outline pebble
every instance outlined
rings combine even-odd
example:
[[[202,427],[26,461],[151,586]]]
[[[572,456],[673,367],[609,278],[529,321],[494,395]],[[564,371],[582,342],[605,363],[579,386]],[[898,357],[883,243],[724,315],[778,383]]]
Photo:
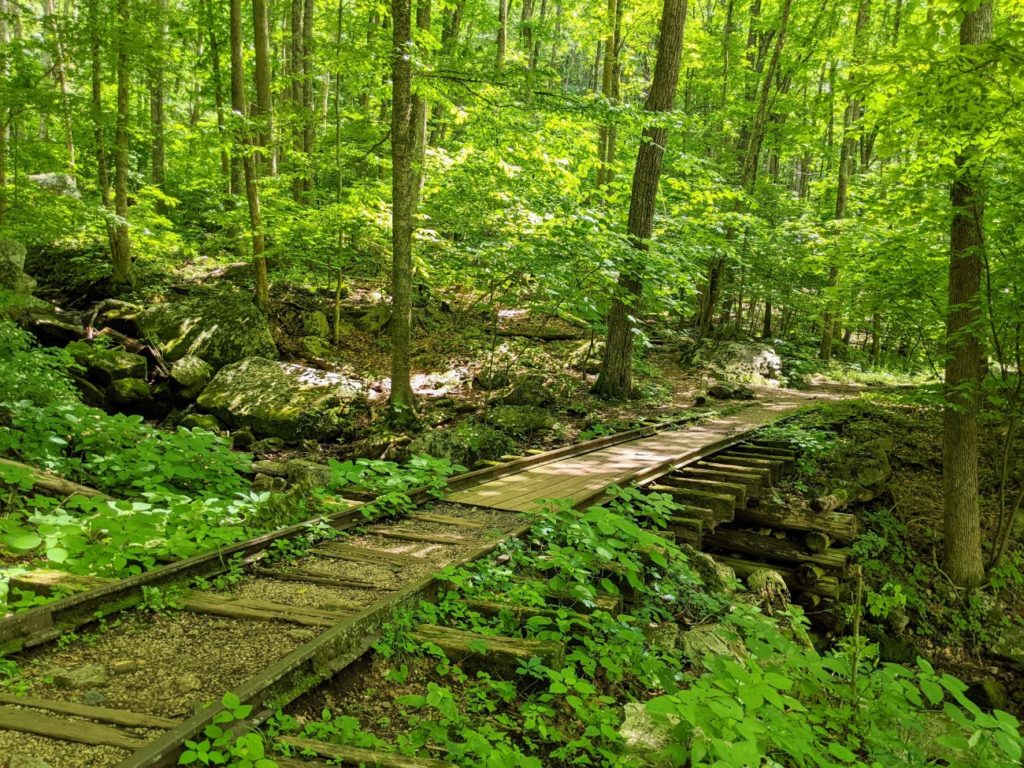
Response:
[[[125,659],[112,662],[109,666],[110,671],[116,674],[124,674],[136,671],[141,667],[139,661],[132,659]]]
[[[106,703],[107,697],[100,691],[96,689],[89,689],[83,696],[81,700],[82,703],[89,706],[100,706]]]

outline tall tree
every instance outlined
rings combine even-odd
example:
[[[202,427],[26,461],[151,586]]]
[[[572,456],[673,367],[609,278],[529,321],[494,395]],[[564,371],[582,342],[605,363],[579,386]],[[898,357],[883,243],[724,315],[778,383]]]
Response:
[[[156,0],[157,24],[157,50],[150,74],[150,112],[152,136],[151,157],[151,183],[163,193],[166,174],[165,128],[165,60],[163,52],[167,44],[168,28],[168,0]],[[162,199],[158,197],[155,206],[158,213],[166,214],[166,207]]]
[[[633,176],[627,229],[632,252],[620,270],[617,292],[609,312],[605,354],[594,391],[603,397],[622,398],[632,394],[634,327],[632,318],[638,311],[642,298],[644,277],[643,265],[653,231],[654,213],[668,130],[659,120],[660,113],[670,112],[673,108],[679,75],[687,5],[687,0],[665,0],[661,18],[655,70],[644,108],[650,122],[643,132]]]
[[[254,33],[256,104],[255,116],[259,119],[259,145],[264,151],[260,165],[268,168],[271,175],[277,174],[276,157],[273,147],[274,125],[271,86],[270,38],[267,0],[253,0],[252,10]]]
[[[605,52],[602,77],[602,93],[609,108],[618,104],[620,89],[620,66],[619,62],[622,12],[622,0],[607,0],[607,34],[605,40]],[[598,150],[600,163],[597,174],[597,184],[599,188],[610,182],[614,175],[613,167],[615,160],[617,136],[617,127],[614,119],[610,119],[599,127],[599,141]]]
[[[269,289],[267,263],[264,251],[264,235],[258,188],[257,172],[251,137],[246,125],[247,105],[243,60],[243,34],[241,0],[230,0],[231,95],[234,118],[237,122],[235,143],[236,153],[240,154],[245,178],[245,186],[249,215],[255,275],[255,297],[257,306],[265,313],[269,308]]]
[[[841,221],[846,218],[849,182],[853,174],[855,142],[854,127],[860,118],[860,107],[856,95],[850,97],[844,113],[843,129],[837,178],[836,201],[834,215],[835,221]],[[831,359],[835,327],[835,318],[831,302],[831,297],[827,297],[825,311],[822,318],[822,332],[819,349],[819,358],[826,362]],[[870,5],[870,0],[861,0],[858,10],[854,36],[852,59],[855,64],[859,63],[863,38],[868,24]],[[828,287],[833,289],[838,283],[839,267],[834,264],[829,268]]]
[[[412,317],[412,246],[413,220],[416,195],[414,157],[416,131],[411,92],[412,70],[412,19],[411,0],[392,0],[393,45],[391,58],[392,96],[391,140],[392,146],[392,316],[390,324],[391,342],[391,388],[389,406],[391,420],[401,424],[415,417],[415,401],[411,383],[410,344]]]
[[[128,179],[130,100],[130,63],[128,45],[131,18],[130,0],[118,0],[117,5],[118,28],[116,33],[117,107],[115,130],[115,212],[117,219],[113,227],[112,250],[112,287],[115,292],[132,287],[133,283],[130,237],[128,225]]]
[[[504,65],[506,55],[508,32],[508,22],[509,0],[498,0],[498,27],[496,45],[496,68],[501,69]]]
[[[955,584],[967,587],[980,585],[984,578],[978,486],[978,414],[982,355],[980,294],[984,257],[984,187],[978,148],[969,142],[955,156],[955,175],[949,189],[952,208],[947,316],[943,458],[945,569]],[[992,33],[993,3],[983,2],[964,12],[959,35],[961,51],[969,55],[972,49],[989,41]]]

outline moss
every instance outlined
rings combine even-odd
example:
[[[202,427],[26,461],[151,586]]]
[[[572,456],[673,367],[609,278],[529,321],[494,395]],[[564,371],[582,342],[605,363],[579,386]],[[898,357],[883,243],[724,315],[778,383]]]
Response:
[[[174,362],[188,355],[198,356],[216,369],[249,357],[276,359],[278,354],[267,320],[259,311],[248,294],[233,289],[196,291],[184,298],[166,302],[146,310],[136,320],[143,334],[159,346],[166,360]]]
[[[471,467],[483,461],[494,460],[515,450],[515,443],[510,436],[488,425],[480,423],[474,419],[465,419],[453,428],[429,431],[415,438],[409,447],[412,454],[425,454],[440,458],[447,458],[456,463]]]
[[[125,405],[138,403],[150,398],[150,389],[144,380],[132,379],[116,379],[107,387],[106,394],[112,403]]]
[[[197,400],[199,407],[213,414],[231,427],[248,427],[256,434],[295,440],[305,438],[322,440],[338,437],[349,431],[352,420],[367,404],[359,383],[337,374],[295,364],[284,363],[253,357],[227,366],[219,371]]]
[[[109,385],[113,380],[129,378],[145,379],[147,375],[147,361],[145,357],[121,350],[107,348],[82,341],[76,341],[67,345],[67,350],[72,356],[77,364],[86,369],[89,379],[101,385]]]
[[[556,419],[541,408],[522,406],[505,405],[493,408],[487,415],[487,421],[497,428],[516,435],[524,435],[535,432],[545,432],[554,429],[557,423]]]

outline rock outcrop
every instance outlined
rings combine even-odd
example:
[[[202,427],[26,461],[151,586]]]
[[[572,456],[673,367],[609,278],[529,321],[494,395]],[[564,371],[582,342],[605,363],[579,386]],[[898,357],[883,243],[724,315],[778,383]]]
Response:
[[[258,435],[278,437],[287,440],[310,439],[327,440],[339,437],[351,431],[353,421],[367,407],[365,390],[358,381],[338,374],[296,364],[280,362],[258,357],[250,357],[221,368],[197,399],[199,408],[216,416],[224,423],[235,428],[247,427]]]

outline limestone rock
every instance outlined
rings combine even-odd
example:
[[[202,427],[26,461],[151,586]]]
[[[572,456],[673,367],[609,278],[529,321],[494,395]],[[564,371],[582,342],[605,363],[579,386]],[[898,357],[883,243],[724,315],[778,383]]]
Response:
[[[376,305],[370,309],[365,313],[356,321],[356,325],[359,330],[369,333],[378,334],[384,331],[390,322],[392,313],[390,307],[383,305]]]
[[[518,435],[524,435],[534,432],[547,432],[554,428],[557,423],[556,419],[541,408],[522,406],[503,405],[491,409],[487,414],[487,421],[492,425],[507,432]]]
[[[191,400],[198,396],[211,379],[213,375],[213,370],[209,363],[194,355],[185,355],[173,363],[170,368],[171,379],[180,390],[180,395]]]
[[[54,683],[58,687],[68,689],[91,689],[105,686],[108,682],[107,672],[102,664],[91,664],[71,669],[59,668],[52,669],[51,673]]]
[[[9,291],[18,296],[29,296],[36,287],[36,281],[24,272],[26,250],[24,245],[18,241],[7,238],[0,238],[0,287]]]
[[[684,656],[694,664],[700,664],[706,655],[730,655],[739,660],[745,658],[747,653],[745,648],[733,630],[720,623],[712,623],[697,626],[683,633],[680,639],[680,643]]]
[[[191,413],[183,417],[179,423],[180,426],[190,429],[200,429],[212,432],[219,432],[222,428],[221,424],[215,416],[209,414]]]
[[[329,359],[336,356],[335,350],[328,341],[318,335],[304,336],[300,341],[303,353],[306,357],[311,358]]]
[[[132,405],[144,402],[150,397],[150,387],[144,380],[130,378],[115,379],[106,389],[106,395],[110,402],[119,405]]]
[[[350,430],[351,421],[366,405],[365,392],[360,382],[337,374],[296,364],[273,361],[258,357],[251,357],[222,368],[202,392],[197,401],[198,406],[232,427],[249,427],[254,433],[290,440],[309,439],[324,440],[338,437]]]
[[[302,314],[302,323],[303,331],[306,336],[318,337],[322,339],[326,339],[330,338],[330,326],[326,315],[323,311],[316,310]]]
[[[669,764],[649,761],[673,742],[672,728],[679,720],[669,715],[661,722],[648,712],[643,703],[631,702],[623,706],[623,721],[619,728],[619,734],[623,740],[626,752],[645,759],[645,763],[649,765]]]
[[[447,458],[455,463],[471,468],[483,461],[494,460],[515,450],[515,442],[507,433],[471,418],[462,420],[452,428],[428,430],[416,437],[409,446],[409,450],[412,455],[425,454],[440,458]]]
[[[288,482],[297,485],[303,485],[308,488],[315,488],[327,486],[330,482],[332,472],[328,466],[304,459],[291,459],[285,463],[285,471]]]
[[[1008,696],[1006,686],[994,679],[984,679],[970,685],[965,693],[966,697],[983,709],[988,710],[998,709],[1007,710]]]
[[[594,342],[586,341],[577,346],[570,354],[568,359],[570,367],[583,373],[590,374],[596,374],[600,371],[605,349],[605,342],[601,341]]]
[[[90,706],[103,706],[107,700],[107,696],[97,689],[90,689],[82,696],[81,703]]]
[[[79,200],[81,196],[75,177],[69,174],[63,173],[51,172],[27,175],[27,180],[45,190],[55,194]]]
[[[504,405],[519,406],[541,407],[553,403],[555,399],[554,394],[542,375],[536,374],[526,374],[513,382],[499,397],[499,401]]]
[[[749,400],[754,398],[755,394],[750,388],[742,385],[723,384],[719,383],[708,388],[707,394],[714,398],[721,400]]]
[[[87,378],[97,384],[105,387],[116,380],[129,378],[146,379],[148,371],[147,359],[143,356],[116,349],[112,349],[82,341],[76,341],[67,345],[66,349],[80,366],[86,369]]]
[[[774,347],[766,343],[751,341],[724,341],[694,348],[683,353],[682,362],[712,371],[718,379],[748,381],[756,383],[775,383],[783,377],[782,359]]]
[[[260,440],[250,441],[249,448],[250,452],[257,456],[263,456],[278,453],[284,448],[285,444],[284,439],[277,437],[270,437]],[[246,428],[238,432],[243,433],[247,432],[251,437],[252,431]]]
[[[165,359],[170,363],[192,354],[206,361],[215,369],[249,358],[277,359],[278,354],[267,319],[257,308],[247,293],[233,290],[198,290],[184,297],[174,299],[147,309],[138,316],[137,322],[142,333],[159,347]]]
[[[989,648],[990,655],[1011,663],[1018,667],[1024,668],[1024,626],[1019,623],[1014,623],[1000,629],[996,638]]]

